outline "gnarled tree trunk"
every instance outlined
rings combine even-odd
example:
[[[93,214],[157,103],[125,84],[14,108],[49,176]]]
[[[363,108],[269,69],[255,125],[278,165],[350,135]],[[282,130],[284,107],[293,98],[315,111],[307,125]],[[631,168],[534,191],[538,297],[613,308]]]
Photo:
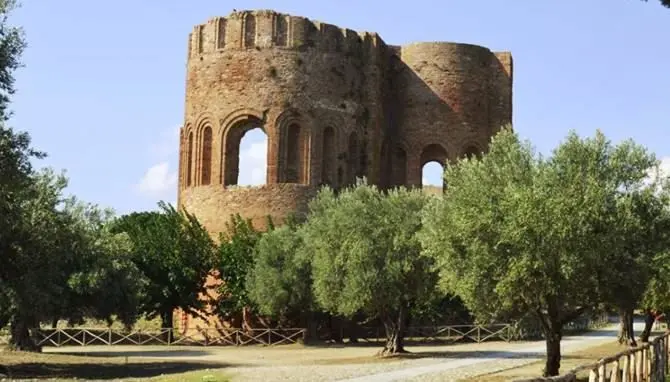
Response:
[[[10,346],[13,350],[36,352],[41,352],[41,347],[37,345],[31,336],[29,328],[30,325],[29,321],[16,316],[11,323],[11,329]]]
[[[562,337],[562,325],[559,323],[551,323],[545,332],[546,352],[546,358],[545,367],[543,373],[543,377],[551,377],[559,375],[561,356],[561,350],[560,346]]]
[[[343,343],[342,330],[342,320],[337,315],[330,314],[328,317],[328,321],[331,340],[339,344]]]
[[[634,334],[633,319],[633,308],[619,308],[619,318],[620,324],[618,336],[618,340],[620,344],[626,344],[633,347],[637,345]]]
[[[407,308],[405,305],[401,305],[396,316],[395,317],[389,316],[384,319],[384,323],[386,334],[386,341],[385,346],[381,353],[383,355],[389,355],[402,353],[406,353],[404,346],[405,322],[406,324]]]
[[[654,312],[650,309],[646,309],[645,312],[645,326],[643,332],[641,333],[640,340],[641,342],[645,343],[649,342],[649,337],[650,337],[654,322],[655,322],[655,317]]]
[[[306,329],[303,333],[302,340],[304,344],[312,344],[318,342],[318,331],[317,333],[318,325],[315,315],[313,311],[310,310],[302,314],[302,324]]]

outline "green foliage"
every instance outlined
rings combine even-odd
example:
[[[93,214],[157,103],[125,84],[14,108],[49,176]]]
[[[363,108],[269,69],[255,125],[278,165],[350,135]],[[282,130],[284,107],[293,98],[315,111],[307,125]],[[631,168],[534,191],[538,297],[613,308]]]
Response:
[[[652,278],[664,277],[657,273],[658,265],[657,256],[663,258],[670,244],[668,234],[670,227],[670,215],[667,209],[668,203],[668,189],[663,184],[666,179],[657,177],[653,184],[648,184],[646,173],[637,173],[629,177],[635,180],[618,192],[612,208],[612,222],[607,228],[612,231],[611,239],[606,244],[610,247],[609,258],[604,260],[610,265],[603,270],[604,287],[604,300],[622,309],[632,309],[638,306],[647,286]],[[634,167],[640,168],[646,166],[655,167],[653,156],[638,148],[639,155],[645,157],[640,165]]]
[[[26,46],[25,39],[21,28],[8,25],[8,19],[10,14],[18,5],[15,0],[0,0],[0,120],[5,121],[9,118],[10,114],[8,110],[11,95],[15,92],[14,84],[15,80],[14,75],[15,70],[21,66],[20,58]]]
[[[280,319],[290,317],[294,318],[304,312],[310,311],[314,309],[312,290],[311,270],[310,259],[303,249],[302,240],[295,227],[284,226],[262,235],[256,246],[255,257],[255,265],[252,272],[248,276],[246,287],[249,297],[254,303],[260,313]]]
[[[217,313],[223,317],[228,318],[240,313],[246,307],[251,306],[251,301],[247,294],[246,283],[247,278],[254,266],[254,252],[256,245],[261,237],[261,233],[254,228],[250,220],[244,219],[238,214],[231,217],[227,225],[227,233],[221,235],[218,253],[218,272],[222,283],[219,287],[219,299],[217,303]],[[271,220],[269,226],[273,227]]]
[[[20,349],[29,350],[35,348],[29,336],[28,328],[37,326],[59,308],[67,289],[66,281],[75,258],[72,249],[76,241],[71,232],[69,215],[58,207],[63,203],[62,191],[68,183],[65,177],[47,169],[31,176],[32,182],[17,194],[14,227],[13,236],[0,238],[8,250],[2,253],[2,265],[3,273],[0,285],[3,290],[1,301],[4,305],[3,324],[11,320],[12,332],[12,343]]]
[[[354,188],[346,189],[337,195],[329,188],[322,189],[310,207],[310,215],[302,230],[306,252],[313,256],[312,265],[315,297],[320,306],[332,313],[350,317],[361,311],[372,317],[378,317],[386,324],[388,336],[402,335],[402,322],[413,302],[431,297],[436,279],[431,269],[432,259],[423,254],[415,233],[421,228],[421,211],[429,198],[419,190],[396,189],[385,194],[373,186],[360,184]]]
[[[426,252],[438,259],[443,289],[459,294],[479,319],[495,319],[510,312],[528,312],[538,316],[549,341],[560,340],[562,327],[587,309],[597,306],[613,283],[606,264],[622,259],[620,247],[623,239],[617,240],[616,235],[627,235],[626,242],[641,241],[650,237],[642,235],[639,223],[650,215],[639,212],[651,206],[637,198],[644,194],[631,192],[640,188],[655,158],[630,141],[614,146],[599,132],[592,138],[581,138],[572,132],[547,160],[535,154],[529,144],[522,143],[512,131],[505,130],[493,139],[489,154],[480,159],[467,160],[446,167],[445,180],[449,186],[444,198],[433,201],[425,213],[425,228],[421,236]],[[547,364],[549,376],[559,370],[555,359]],[[627,200],[634,200],[630,207],[620,207]]]
[[[459,296],[451,294],[446,295],[438,293],[429,298],[425,298],[415,301],[410,310],[411,326],[424,326],[452,324],[471,324],[474,320],[467,308]]]
[[[55,174],[50,170],[45,170],[35,175],[26,196],[18,207],[22,213],[19,221],[23,235],[16,238],[14,250],[4,253],[3,259],[11,266],[5,279],[14,297],[17,311],[30,312],[31,319],[36,322],[45,316],[57,302],[54,297],[58,297],[63,288],[64,271],[72,259],[69,249],[72,240],[69,234],[68,215],[57,209],[63,200],[62,193],[67,184],[67,180],[64,176]]]
[[[114,317],[120,320],[127,327],[131,327],[138,319],[142,292],[147,285],[147,281],[132,261],[132,244],[128,235],[124,233],[116,234],[112,232],[113,212],[109,210],[101,210],[96,206],[79,202],[72,198],[66,205],[64,209],[71,218],[70,226],[77,238],[77,245],[73,246],[73,254],[76,259],[76,266],[71,268],[67,281],[68,290],[62,300],[61,309],[55,315],[54,319],[67,318],[70,324],[82,323],[86,317],[104,320],[111,324]]]
[[[147,280],[140,309],[148,318],[161,317],[164,327],[172,327],[172,313],[177,308],[195,314],[204,306],[200,294],[206,293],[205,284],[206,279],[215,266],[215,246],[208,233],[192,214],[182,211],[177,211],[171,206],[161,202],[159,206],[161,210],[157,212],[143,212],[122,216],[115,224],[114,233],[126,232],[132,243],[132,261]]]
[[[647,308],[658,310],[664,312],[670,312],[670,253],[664,252],[653,259],[652,265],[655,271],[653,276],[647,285],[640,305]]]

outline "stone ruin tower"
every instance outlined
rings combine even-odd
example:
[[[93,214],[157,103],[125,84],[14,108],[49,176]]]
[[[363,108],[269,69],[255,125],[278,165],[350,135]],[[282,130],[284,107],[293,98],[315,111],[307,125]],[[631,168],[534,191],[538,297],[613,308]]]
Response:
[[[482,46],[444,42],[428,42],[397,46],[387,45],[377,33],[359,32],[268,10],[234,12],[195,27],[189,38],[188,49],[185,118],[180,134],[178,204],[196,215],[212,234],[223,232],[231,214],[240,213],[262,229],[269,214],[279,224],[291,213],[305,213],[308,202],[324,184],[339,188],[355,183],[357,177],[367,177],[368,182],[386,188],[400,185],[421,186],[422,165],[435,160],[443,165],[460,157],[485,152],[491,137],[503,126],[512,122],[512,58],[510,52],[493,52]],[[240,139],[252,128],[261,128],[268,137],[266,185],[257,187],[238,187]]]

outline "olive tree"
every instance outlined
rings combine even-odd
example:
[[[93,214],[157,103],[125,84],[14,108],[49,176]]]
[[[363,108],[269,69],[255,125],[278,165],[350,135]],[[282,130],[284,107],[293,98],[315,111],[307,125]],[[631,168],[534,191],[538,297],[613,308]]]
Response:
[[[328,312],[350,317],[360,311],[382,320],[386,333],[386,342],[382,355],[404,352],[403,339],[406,319],[413,302],[431,297],[436,280],[432,259],[422,253],[416,234],[421,227],[421,210],[430,198],[419,190],[396,189],[386,193],[373,186],[362,183],[355,187],[343,190],[337,195],[329,188],[323,189],[311,204],[308,219],[302,229],[302,235],[306,252],[312,255],[313,292],[317,303]]]
[[[636,168],[639,173],[623,175],[630,180],[620,189],[613,204],[611,224],[607,227],[611,232],[611,239],[607,244],[611,251],[604,256],[608,266],[598,272],[603,279],[603,297],[605,302],[618,308],[620,320],[619,342],[637,346],[633,330],[633,310],[641,306],[646,310],[648,323],[640,338],[646,343],[654,319],[650,309],[659,308],[657,299],[651,299],[657,292],[649,288],[651,284],[661,281],[664,275],[659,273],[658,258],[663,256],[667,251],[669,246],[668,235],[670,228],[670,217],[666,208],[668,201],[667,189],[660,183],[665,183],[663,179],[649,187],[645,181],[645,174],[640,170],[644,165],[655,166],[653,156],[646,153],[641,147],[630,152],[636,154],[641,161],[642,166],[632,166],[628,169]]]
[[[247,293],[257,308],[259,313],[270,316],[284,322],[296,323],[301,326],[309,329],[305,334],[304,340],[310,340],[314,338],[316,329],[313,315],[317,309],[312,291],[311,259],[309,255],[303,248],[302,239],[299,232],[292,226],[283,226],[263,234],[256,246],[254,255],[255,259],[254,267],[248,276],[246,284]]]
[[[560,366],[560,343],[564,326],[603,300],[602,290],[609,287],[606,261],[614,260],[613,234],[617,232],[616,207],[618,199],[627,182],[649,169],[649,158],[633,144],[612,145],[599,131],[594,138],[581,138],[572,132],[547,159],[538,155],[528,142],[523,142],[509,129],[504,129],[492,141],[489,153],[481,158],[466,159],[446,167],[444,177],[448,186],[444,198],[435,200],[425,210],[424,227],[420,235],[426,254],[435,258],[441,275],[440,286],[461,296],[471,311],[480,319],[492,319],[510,312],[531,313],[539,320],[546,340],[547,357],[544,376],[558,375]]]

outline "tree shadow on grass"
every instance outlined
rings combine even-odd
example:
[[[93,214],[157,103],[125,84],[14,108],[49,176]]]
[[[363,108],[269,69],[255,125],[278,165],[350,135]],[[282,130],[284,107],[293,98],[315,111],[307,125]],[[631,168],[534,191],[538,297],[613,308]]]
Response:
[[[209,369],[220,369],[231,366],[220,363],[182,362],[139,362],[119,363],[60,363],[38,362],[28,362],[8,366],[0,365],[0,373],[11,379],[73,378],[80,379],[96,379],[100,380],[130,378],[149,378],[164,375],[176,374]]]
[[[430,351],[420,352],[422,351],[403,353],[390,356],[405,359],[437,358],[456,359],[468,358],[487,359],[495,360],[500,359],[514,359],[537,358],[545,358],[545,352],[529,352],[493,351],[468,351],[446,350],[444,351]]]
[[[49,354],[55,354],[82,357],[108,358],[117,357],[127,357],[156,358],[166,359],[169,358],[198,357],[208,356],[213,354],[211,350],[187,349],[172,349],[150,350],[144,350],[140,348],[135,349],[113,350],[98,350],[87,352],[75,351],[52,352]]]

